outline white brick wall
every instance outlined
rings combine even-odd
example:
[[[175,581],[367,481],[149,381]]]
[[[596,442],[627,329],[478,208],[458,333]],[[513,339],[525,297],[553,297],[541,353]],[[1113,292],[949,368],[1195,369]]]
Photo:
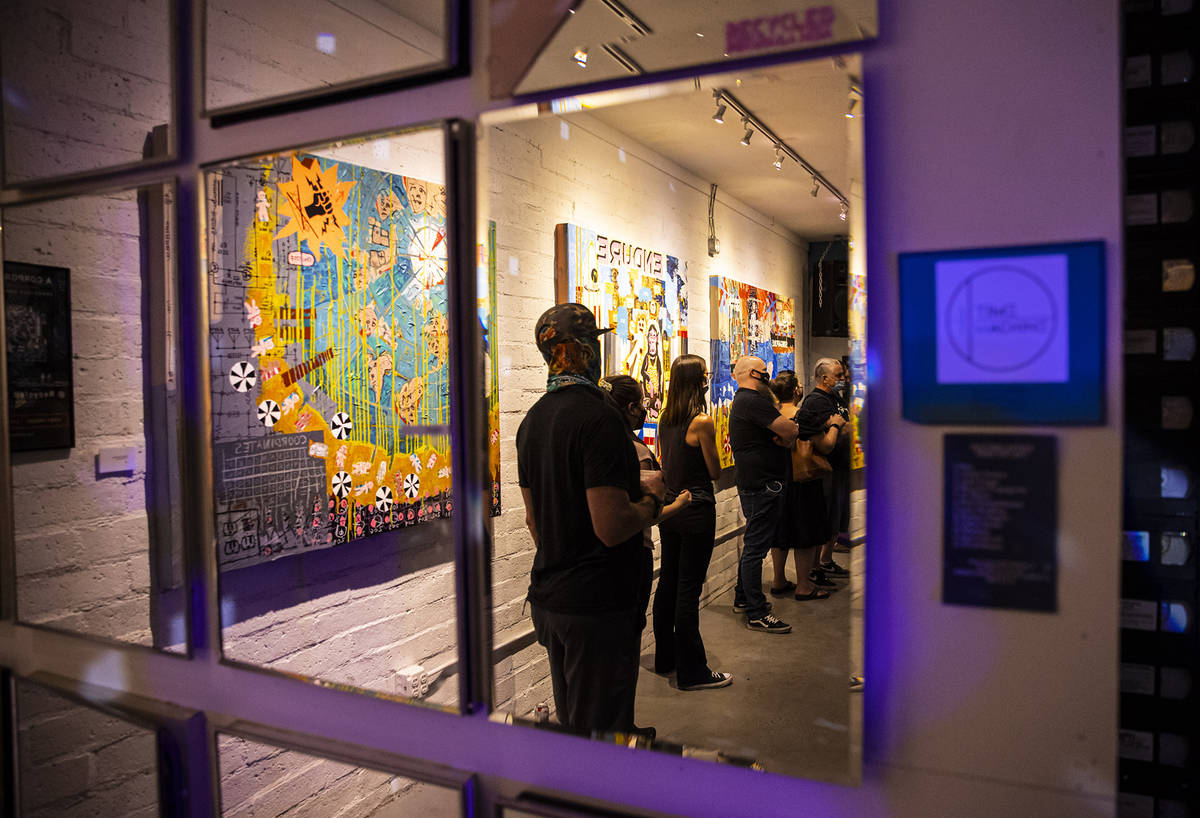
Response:
[[[155,771],[156,747],[154,732],[77,704],[45,688],[18,679],[17,688],[19,766],[21,781],[20,814],[26,818],[115,818],[127,816],[150,818],[159,814]]]
[[[741,203],[719,194],[715,220],[723,251],[715,260],[707,257],[707,182],[633,142],[589,115],[571,116],[564,139],[560,117],[497,125],[482,135],[487,162],[480,175],[485,186],[486,218],[497,222],[497,243],[502,469],[504,512],[496,521],[493,595],[495,642],[500,645],[529,631],[528,613],[522,611],[534,549],[525,524],[516,481],[515,433],[527,409],[544,391],[546,368],[532,341],[534,321],[553,301],[553,229],[558,222],[570,222],[671,253],[689,264],[689,352],[709,358],[709,275],[720,273],[799,299],[807,244]],[[538,701],[553,705],[544,650],[535,644],[496,666],[497,708],[528,717]],[[740,535],[720,544],[714,553],[703,598],[704,602],[733,586]],[[743,524],[735,489],[717,494],[717,538]],[[645,650],[653,644],[649,625],[643,639]]]

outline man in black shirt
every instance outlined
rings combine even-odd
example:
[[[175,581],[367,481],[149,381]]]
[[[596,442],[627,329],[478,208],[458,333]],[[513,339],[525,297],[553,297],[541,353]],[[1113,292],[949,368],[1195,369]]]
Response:
[[[518,475],[529,529],[536,547],[528,597],[538,641],[547,649],[557,713],[562,724],[580,731],[632,731],[641,639],[652,571],[652,552],[643,545],[642,530],[660,515],[665,491],[660,472],[642,473],[622,416],[605,400],[597,384],[600,376],[600,334],[591,311],[579,304],[563,304],[546,311],[535,325],[535,340],[549,367],[547,391],[531,408],[517,430]]]
[[[846,577],[850,572],[832,559],[839,531],[848,531],[851,452],[851,435],[833,418],[841,418],[841,423],[849,421],[849,410],[837,392],[845,385],[845,367],[835,358],[821,358],[815,366],[813,388],[803,401],[802,408],[827,425],[839,425],[836,446],[827,458],[833,470],[823,478],[831,539],[822,545],[817,569],[813,573],[812,578],[820,584],[832,585],[826,576]]]
[[[736,468],[739,498],[746,521],[734,606],[736,612],[746,612],[748,629],[771,633],[788,633],[792,627],[770,614],[771,607],[762,591],[762,564],[770,548],[778,544],[791,466],[789,451],[798,434],[797,424],[779,412],[769,390],[770,375],[763,361],[753,355],[739,358],[733,368],[733,377],[738,386],[730,408],[729,437]]]

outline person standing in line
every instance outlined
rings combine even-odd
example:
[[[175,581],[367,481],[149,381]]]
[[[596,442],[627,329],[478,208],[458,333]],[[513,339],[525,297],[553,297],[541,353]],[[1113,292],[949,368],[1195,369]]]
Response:
[[[538,642],[547,649],[557,715],[564,725],[577,731],[634,732],[634,704],[652,553],[643,546],[643,529],[659,518],[665,493],[660,472],[641,473],[625,422],[600,390],[600,333],[591,310],[580,304],[561,304],[548,309],[535,323],[535,341],[549,369],[546,393],[529,409],[517,432],[518,477],[528,525],[536,549],[527,597]]]
[[[769,389],[770,375],[764,362],[755,356],[740,357],[733,367],[733,378],[738,387],[731,403],[729,423],[730,444],[737,471],[737,488],[746,524],[735,592],[734,611],[747,613],[746,628],[766,633],[786,634],[792,627],[771,614],[771,607],[762,590],[762,574],[763,562],[770,548],[778,542],[791,466],[789,451],[798,434],[797,426],[792,420],[780,413]]]
[[[704,358],[684,353],[672,363],[665,405],[659,419],[659,442],[668,497],[690,495],[691,505],[682,513],[659,524],[662,553],[659,583],[654,597],[655,671],[663,675],[675,671],[677,688],[687,691],[725,687],[732,683],[732,674],[710,669],[699,627],[699,601],[715,544],[715,497],[712,482],[720,473],[715,424],[708,412],[705,397],[709,376]]]
[[[637,435],[637,431],[644,426],[647,415],[643,391],[637,380],[627,374],[605,376],[598,383],[621,414],[637,454],[640,469],[644,473],[648,472],[661,473],[662,469],[654,453]],[[670,501],[664,507],[658,519],[659,525],[690,505],[692,495],[687,491],[680,493],[669,493]],[[649,601],[652,576],[647,574],[643,588],[639,609],[644,615]],[[643,530],[643,543],[647,549],[653,550],[652,529],[648,527]]]
[[[818,582],[811,573],[817,568],[819,549],[828,539],[827,508],[824,497],[822,476],[799,475],[796,469],[811,468],[812,463],[796,450],[805,442],[810,442],[813,454],[828,455],[836,443],[838,431],[833,427],[843,422],[839,417],[827,422],[800,408],[802,391],[794,372],[784,369],[771,383],[771,389],[781,404],[781,410],[797,423],[798,439],[791,454],[793,467],[781,535],[782,548],[771,548],[774,576],[770,592],[772,596],[782,596],[795,590],[794,599],[801,601],[824,600],[830,597],[828,587],[837,585],[828,581]],[[793,551],[797,582],[788,581],[784,572],[786,556],[789,546]]]
[[[829,577],[848,578],[849,571],[834,561],[833,554],[839,532],[848,528],[851,449],[850,435],[841,427],[850,420],[849,410],[837,393],[845,384],[845,370],[841,361],[833,358],[821,358],[814,367],[814,387],[802,402],[802,410],[826,425],[837,425],[837,441],[828,457],[832,470],[822,481],[827,508],[828,540],[822,544],[818,563],[811,576],[819,584],[829,584]]]

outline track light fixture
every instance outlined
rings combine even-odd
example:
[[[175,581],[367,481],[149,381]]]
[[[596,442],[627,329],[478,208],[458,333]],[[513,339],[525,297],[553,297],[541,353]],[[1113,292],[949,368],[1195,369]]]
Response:
[[[782,171],[783,155],[782,148],[777,144],[775,148],[775,159],[772,166],[778,171]]]
[[[573,55],[573,60],[579,68],[587,68],[588,62],[588,49],[580,47],[576,49]]]
[[[847,220],[848,209],[848,205],[844,202],[840,205],[840,218],[843,222]]]
[[[716,110],[712,118],[715,123],[719,124],[723,124],[724,120],[724,115],[727,109],[727,105],[723,99],[721,91],[715,89],[713,93]]]
[[[748,147],[753,134],[750,121],[748,118],[743,117],[742,122],[745,132],[740,144]]]
[[[815,175],[812,178],[812,186],[810,194],[814,198],[818,196],[820,187],[819,182]]]
[[[855,109],[858,101],[856,97],[852,96],[849,98],[847,111],[844,117],[851,119],[856,118]]]

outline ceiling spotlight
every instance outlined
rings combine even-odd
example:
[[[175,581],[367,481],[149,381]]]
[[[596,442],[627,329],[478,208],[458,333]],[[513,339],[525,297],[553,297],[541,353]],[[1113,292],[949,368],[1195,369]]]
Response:
[[[783,157],[782,148],[778,145],[776,145],[775,152],[775,159],[772,166],[778,171],[782,170]]]
[[[818,196],[819,190],[819,183],[816,177],[813,175],[812,182],[813,182],[810,194],[814,198]]]
[[[846,118],[855,118],[856,115],[854,111],[857,104],[858,99],[852,96],[849,100],[848,105],[847,111],[845,115]]]
[[[749,119],[743,117],[742,124],[745,129],[745,133],[740,143],[744,146],[749,146],[753,133]]]
[[[718,99],[716,111],[712,118],[715,123],[719,124],[723,124],[724,120],[723,118],[727,108],[726,104]]]
[[[581,68],[586,68],[588,64],[588,52],[587,48],[577,48],[573,55],[573,61]]]
[[[843,222],[847,220],[848,209],[848,205],[843,201],[840,208],[840,218]]]

